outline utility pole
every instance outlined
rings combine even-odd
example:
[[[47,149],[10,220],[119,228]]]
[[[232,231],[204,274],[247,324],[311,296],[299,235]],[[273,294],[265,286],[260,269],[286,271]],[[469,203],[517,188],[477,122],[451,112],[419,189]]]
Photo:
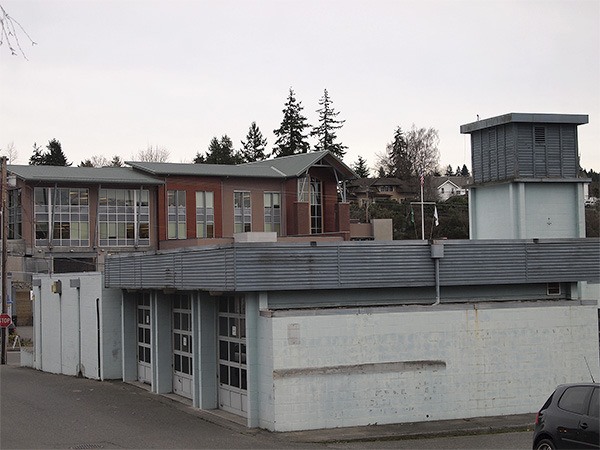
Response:
[[[1,185],[2,194],[1,201],[2,235],[1,281],[2,313],[8,313],[7,308],[7,241],[8,225],[7,202],[7,158],[2,156]],[[1,364],[7,364],[7,341],[8,327],[3,327],[1,329]]]

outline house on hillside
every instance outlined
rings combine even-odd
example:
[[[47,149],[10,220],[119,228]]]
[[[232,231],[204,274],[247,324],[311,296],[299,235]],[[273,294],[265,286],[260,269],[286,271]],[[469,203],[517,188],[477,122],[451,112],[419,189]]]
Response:
[[[383,178],[362,178],[349,181],[347,185],[348,191],[348,197],[350,201],[355,203],[361,207],[379,201],[386,200],[390,200],[399,202],[406,199],[413,199],[419,196],[419,187],[418,182],[389,177]]]
[[[466,195],[468,192],[468,187],[472,180],[470,177],[446,176],[441,177],[432,177],[431,181],[437,193],[438,200],[445,201],[454,196]]]

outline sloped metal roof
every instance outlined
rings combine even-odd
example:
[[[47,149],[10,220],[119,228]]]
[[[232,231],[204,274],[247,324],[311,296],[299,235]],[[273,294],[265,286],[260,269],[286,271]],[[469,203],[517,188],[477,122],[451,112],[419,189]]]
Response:
[[[269,167],[263,167],[261,166],[249,168],[244,165],[201,164],[185,163],[134,162],[132,161],[126,161],[127,164],[136,170],[158,176],[167,176],[171,175],[182,176],[203,176],[226,177],[249,177],[272,178],[282,178],[281,173]]]
[[[339,159],[327,151],[320,151],[294,155],[250,163],[235,165],[209,164],[167,163],[126,161],[126,163],[133,168],[153,175],[162,176],[172,175],[189,176],[241,177],[274,178],[288,178],[301,176],[309,168],[320,164],[333,167],[336,171],[342,175],[341,179],[349,179],[356,178],[356,174]]]
[[[156,178],[129,168],[123,167],[105,167],[101,168],[79,167],[53,166],[41,165],[7,165],[7,172],[25,181],[40,182],[86,183],[109,184],[126,184],[159,185],[165,182]]]

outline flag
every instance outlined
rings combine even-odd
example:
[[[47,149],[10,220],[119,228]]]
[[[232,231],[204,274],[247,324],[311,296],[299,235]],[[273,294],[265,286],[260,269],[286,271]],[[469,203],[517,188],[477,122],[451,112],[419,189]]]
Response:
[[[436,226],[439,226],[439,221],[437,208],[438,207],[434,206],[434,214],[433,216],[435,223]]]

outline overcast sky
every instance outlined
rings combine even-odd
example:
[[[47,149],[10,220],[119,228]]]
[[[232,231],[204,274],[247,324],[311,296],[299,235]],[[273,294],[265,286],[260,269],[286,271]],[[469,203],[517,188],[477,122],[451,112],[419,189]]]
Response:
[[[24,35],[18,35],[27,57],[11,56],[5,43],[0,49],[0,149],[13,143],[19,155],[17,163],[28,164],[34,142],[44,147],[53,137],[59,140],[69,161],[76,165],[93,155],[120,156],[126,161],[150,145],[168,149],[171,162],[191,162],[197,152],[206,152],[211,138],[228,134],[237,149],[255,120],[272,149],[289,88],[293,88],[310,124],[317,124],[318,101],[326,87],[340,118],[346,121],[338,136],[348,148],[344,161],[351,166],[361,154],[372,168],[397,128],[432,127],[439,130],[440,166],[471,166],[469,137],[460,134],[459,125],[511,112],[588,114],[590,124],[579,126],[581,165],[600,171],[600,4],[599,0],[529,1],[407,1],[305,0],[298,1],[102,0],[0,0],[0,5],[25,28],[37,45],[32,47]]]

